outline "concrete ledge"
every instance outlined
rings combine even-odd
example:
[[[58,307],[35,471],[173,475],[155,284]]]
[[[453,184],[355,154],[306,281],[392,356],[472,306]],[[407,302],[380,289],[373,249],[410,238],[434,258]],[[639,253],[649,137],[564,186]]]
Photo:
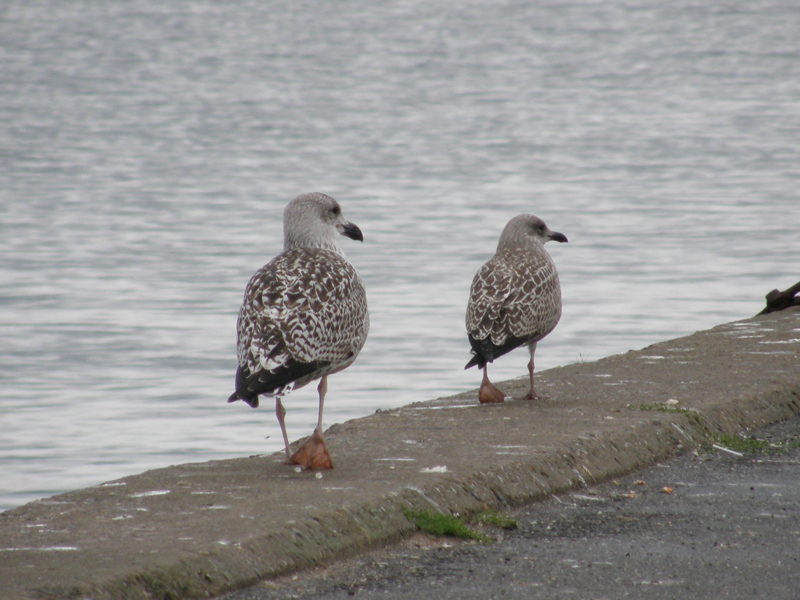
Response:
[[[413,528],[401,511],[405,507],[469,514],[490,507],[514,506],[635,470],[694,447],[710,435],[758,427],[800,413],[800,309],[789,309],[593,362],[552,369],[538,374],[537,387],[550,398],[536,402],[513,400],[497,406],[478,406],[475,391],[379,413],[332,427],[326,435],[337,469],[320,475],[296,472],[275,455],[172,466],[43,500],[0,514],[0,597],[11,599],[56,598],[132,599],[205,597],[254,583],[260,579],[319,564],[409,534]],[[525,389],[525,379],[501,383],[505,392],[521,397]]]

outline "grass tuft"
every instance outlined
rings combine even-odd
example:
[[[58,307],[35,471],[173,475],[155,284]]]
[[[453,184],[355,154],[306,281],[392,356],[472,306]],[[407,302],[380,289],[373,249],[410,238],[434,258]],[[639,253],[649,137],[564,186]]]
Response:
[[[419,529],[424,532],[434,536],[448,536],[462,539],[475,540],[484,543],[492,543],[495,541],[491,537],[484,535],[469,528],[466,524],[463,519],[447,514],[438,513],[433,511],[412,511],[408,509],[403,509],[403,514]]]

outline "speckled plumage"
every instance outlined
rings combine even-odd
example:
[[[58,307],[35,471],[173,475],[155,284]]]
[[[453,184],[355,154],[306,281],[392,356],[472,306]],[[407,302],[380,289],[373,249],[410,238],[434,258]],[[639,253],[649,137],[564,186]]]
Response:
[[[351,264],[339,254],[330,250],[313,248],[297,248],[282,253],[255,274],[247,286],[238,321],[238,359],[243,386],[238,395],[246,400],[253,395],[279,395],[289,390],[298,388],[324,375],[336,373],[351,365],[365,343],[369,327],[366,296],[362,280]]]
[[[561,292],[556,268],[549,254],[540,246],[539,248],[521,247],[508,248],[498,253],[480,268],[472,283],[466,317],[466,326],[471,343],[481,347],[479,355],[489,362],[520,345],[533,343],[542,339],[554,329],[561,317]],[[481,361],[475,364],[483,366]]]
[[[479,269],[472,282],[465,320],[468,337],[474,355],[465,368],[476,366],[484,369],[484,382],[481,387],[481,402],[502,401],[502,394],[498,389],[494,401],[483,395],[483,389],[491,385],[485,370],[486,364],[520,346],[525,345],[529,347],[531,358],[529,365],[531,385],[530,397],[536,397],[533,388],[533,357],[537,343],[554,329],[561,317],[561,289],[555,265],[543,244],[551,240],[567,242],[566,236],[550,230],[540,218],[526,214],[511,218],[501,235],[495,255]]]

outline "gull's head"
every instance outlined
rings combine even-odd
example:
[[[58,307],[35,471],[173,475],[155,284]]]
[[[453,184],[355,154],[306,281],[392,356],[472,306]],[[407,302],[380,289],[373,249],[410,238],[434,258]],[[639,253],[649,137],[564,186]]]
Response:
[[[506,248],[521,246],[528,246],[532,244],[544,244],[549,241],[555,241],[563,243],[568,241],[564,234],[550,230],[542,219],[530,214],[522,214],[511,219],[507,224],[502,233],[499,241],[497,250],[498,252]]]
[[[341,207],[336,200],[325,194],[316,192],[303,194],[293,199],[286,207],[284,213],[284,250],[289,250],[295,248],[323,248],[342,253],[338,240],[340,236],[345,236],[358,241],[363,241],[363,235],[359,227],[344,218]]]

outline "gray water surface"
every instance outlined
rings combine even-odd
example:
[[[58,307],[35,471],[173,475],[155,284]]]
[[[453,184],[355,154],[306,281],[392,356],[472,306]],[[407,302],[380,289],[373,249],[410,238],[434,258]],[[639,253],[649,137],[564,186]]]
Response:
[[[0,10],[0,508],[167,464],[242,456],[281,449],[280,433],[269,401],[258,411],[225,402],[234,385],[236,315],[248,277],[282,248],[282,207],[299,192],[322,191],[333,195],[366,236],[363,245],[343,240],[346,252],[366,282],[372,319],[370,338],[355,365],[330,380],[324,425],[478,386],[479,372],[462,370],[470,355],[463,320],[471,276],[492,254],[502,227],[513,215],[532,211],[571,242],[547,245],[560,271],[564,300],[563,320],[537,350],[537,369],[596,359],[757,313],[768,290],[800,280],[800,5],[778,1],[430,2],[163,2],[136,0],[128,2],[7,2]],[[287,397],[287,425],[292,439],[310,434],[316,420],[316,387],[309,386]],[[524,376],[527,353],[520,349],[490,367],[494,379]]]

